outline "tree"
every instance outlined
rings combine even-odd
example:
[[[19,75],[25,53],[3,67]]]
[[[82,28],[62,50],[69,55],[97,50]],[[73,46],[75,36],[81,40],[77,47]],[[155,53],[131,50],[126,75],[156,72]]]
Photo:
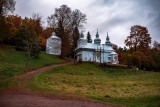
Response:
[[[148,32],[147,28],[143,26],[137,25],[131,27],[131,32],[130,34],[125,41],[126,46],[127,46],[131,49],[135,51],[138,49],[138,50],[142,50],[143,51],[149,48],[149,44],[151,43],[151,38],[149,33]]]
[[[9,32],[8,32],[10,28],[10,25],[8,24],[6,19],[5,16],[6,14],[7,16],[8,12],[13,12],[15,9],[15,0],[0,0],[0,43],[3,43],[3,39],[4,41],[7,37],[8,34],[9,36]]]
[[[118,46],[115,44],[111,43],[113,49],[117,51],[118,50]]]
[[[87,37],[87,41],[88,43],[92,43],[92,41],[91,36],[89,31],[88,30]]]
[[[156,41],[154,41],[153,46],[153,48],[160,51],[160,43],[159,43]]]
[[[8,12],[13,12],[15,9],[15,2],[16,4],[15,0],[0,0],[0,16],[6,15]]]
[[[26,19],[23,19],[21,28],[18,31],[15,38],[16,44],[16,48],[17,50],[21,50],[27,52],[27,54],[29,59],[34,57],[38,57],[40,52],[40,45],[38,40],[38,36],[39,32],[37,34],[37,27],[39,28],[39,25],[37,26],[37,21],[34,19],[28,18],[24,18]]]
[[[9,24],[7,23],[5,17],[4,16],[0,16],[0,43],[3,44],[5,39],[7,39],[7,34],[8,36],[10,32],[8,32],[10,28]]]
[[[34,21],[35,25],[35,28],[34,28],[37,36],[42,36],[42,30],[43,32],[42,23],[41,19],[42,21],[42,16],[39,15],[39,13],[33,13],[32,18],[35,22]]]
[[[18,30],[16,34],[14,40],[15,38],[15,43],[17,44],[15,44],[17,52],[18,51],[26,51],[26,38],[29,34],[28,30],[23,26],[23,27]]]
[[[39,36],[38,39],[40,41],[42,50],[45,50],[46,48],[46,40],[51,36],[53,31],[54,31],[52,28],[48,27],[44,29],[43,28],[42,35],[43,36]]]
[[[62,6],[59,7],[61,8],[56,8],[55,11],[55,13],[50,16],[49,16],[47,21],[49,26],[54,29],[57,35],[58,36],[60,37],[62,42],[61,45],[61,57],[63,57],[70,56],[73,52],[73,50],[76,46],[77,41],[79,34],[79,29],[83,29],[84,28],[83,24],[85,23],[86,19],[86,15],[82,13],[78,10],[76,10],[72,11],[71,8],[66,5],[62,5]]]
[[[13,15],[9,15],[4,19],[7,21],[9,28],[7,31],[8,33],[6,37],[5,35],[5,39],[3,41],[4,44],[11,45],[15,45],[15,43],[14,38],[18,30],[20,29],[21,25],[23,19],[19,16],[15,15],[17,16]]]
[[[26,49],[28,50],[26,50],[28,54],[28,58],[30,59],[32,57],[39,57],[40,49],[40,42],[38,40],[38,36],[40,36],[42,31],[42,28],[40,22],[41,22],[41,18],[36,17],[38,18],[37,19],[25,18],[23,21],[23,25],[25,26],[29,33],[26,37],[26,46],[27,44]]]

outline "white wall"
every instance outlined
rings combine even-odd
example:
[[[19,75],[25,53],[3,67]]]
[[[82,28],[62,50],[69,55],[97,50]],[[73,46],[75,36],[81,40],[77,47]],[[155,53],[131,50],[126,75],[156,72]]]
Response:
[[[82,61],[94,61],[93,58],[93,52],[89,51],[82,51]]]
[[[97,58],[96,53],[91,51],[83,51],[80,53],[81,52],[77,53],[82,55],[82,61],[87,61],[96,62],[100,62],[100,58]],[[112,62],[114,57],[115,56],[110,55],[111,52],[106,52],[104,53],[105,54],[101,53],[101,63],[106,62],[104,63],[110,62],[115,64],[119,63],[116,61]],[[109,57],[110,57],[110,58],[109,59]]]
[[[46,53],[50,54],[59,55],[61,54],[61,40],[56,38],[50,38],[48,39],[47,40],[46,49]]]

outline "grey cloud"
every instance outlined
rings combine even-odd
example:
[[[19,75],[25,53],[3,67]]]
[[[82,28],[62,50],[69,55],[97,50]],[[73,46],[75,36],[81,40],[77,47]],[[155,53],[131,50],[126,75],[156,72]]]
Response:
[[[87,2],[87,4],[85,8],[83,3],[83,7],[79,6],[79,5],[80,4],[74,2],[76,4],[70,4],[73,2],[68,2],[69,4],[66,5],[70,6],[70,5],[75,7],[72,7],[73,8],[80,7],[76,9],[83,10],[82,13],[86,13],[88,22],[86,26],[86,31],[88,31],[89,30],[92,35],[93,40],[96,32],[96,29],[99,28],[99,34],[103,36],[102,41],[106,39],[105,38],[107,30],[111,31],[110,34],[115,34],[111,37],[119,40],[116,41],[117,45],[125,43],[124,42],[123,38],[126,38],[130,31],[130,27],[134,25],[140,25],[145,26],[148,28],[149,32],[154,40],[160,41],[160,0],[87,0],[89,1],[82,0],[84,3]],[[32,13],[35,12],[40,12],[40,16],[41,15],[46,18],[48,16],[52,13],[54,12],[54,8],[58,7],[63,4],[67,2],[68,1],[66,0],[61,0],[62,4],[56,2],[59,2],[57,1],[47,0],[47,2],[44,0],[39,1],[40,0],[16,0],[17,2],[16,9],[16,13],[24,17],[24,16],[31,17]],[[44,1],[47,4],[43,4]],[[53,4],[56,7],[52,7]]]
[[[26,0],[16,0],[16,13],[20,13],[22,17],[23,16],[29,16],[29,13],[33,10],[31,9],[35,7],[32,7],[31,2],[30,0],[24,1]]]

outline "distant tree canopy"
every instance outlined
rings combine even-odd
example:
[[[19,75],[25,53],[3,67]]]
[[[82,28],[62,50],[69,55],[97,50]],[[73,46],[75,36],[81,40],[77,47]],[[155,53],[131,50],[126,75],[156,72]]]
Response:
[[[138,25],[134,25],[136,26],[133,26],[132,25],[130,34],[125,41],[126,46],[130,47],[129,48],[134,50],[135,51],[136,51],[138,47],[139,50],[145,50],[149,48],[149,44],[151,43],[151,38],[149,32],[148,34],[148,29],[146,27]]]
[[[156,40],[153,44],[153,47],[150,46],[151,42],[151,38],[146,27],[138,25],[136,25],[131,27],[131,32],[130,34],[125,41],[126,46],[130,47],[128,48],[118,48],[117,50],[119,58],[120,63],[128,65],[128,67],[137,67],[142,70],[152,70],[159,71],[160,67],[160,42],[159,44]]]
[[[82,13],[78,10],[77,9],[72,11],[71,8],[66,5],[62,5],[62,6],[59,7],[61,8],[56,8],[54,14],[52,14],[52,15],[48,17],[48,21],[47,21],[49,26],[54,29],[55,29],[56,34],[60,37],[62,41],[61,56],[64,57],[68,56],[72,54],[73,54],[73,50],[76,46],[77,44],[77,40],[79,37],[79,30],[84,30],[84,25],[86,22],[86,15],[83,13]]]
[[[88,30],[87,37],[87,41],[88,43],[92,43],[92,41],[91,36],[89,31]]]

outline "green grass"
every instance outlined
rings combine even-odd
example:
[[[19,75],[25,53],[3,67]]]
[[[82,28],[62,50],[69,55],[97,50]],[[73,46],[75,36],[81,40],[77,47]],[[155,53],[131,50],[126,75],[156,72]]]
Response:
[[[4,88],[8,86],[10,86],[8,85],[13,83],[9,82],[11,79],[11,78],[15,77],[15,76],[31,70],[39,68],[45,66],[57,63],[59,63],[63,62],[63,60],[59,58],[58,57],[53,55],[45,54],[45,52],[41,52],[40,57],[35,59],[28,60],[27,57],[24,52],[20,52],[6,49],[1,49],[0,52],[0,88]]]
[[[84,64],[66,66],[64,67],[59,67],[52,70],[36,76],[36,77],[31,79],[28,85],[29,88],[36,91],[37,90],[50,92],[54,94],[56,93],[65,94],[69,94],[81,96],[85,96],[91,98],[108,102],[125,105],[133,107],[156,107],[160,106],[160,73],[154,72],[146,72],[140,71],[136,72],[131,70],[115,69],[104,69],[97,67],[96,66],[92,64],[88,64],[84,63]]]

